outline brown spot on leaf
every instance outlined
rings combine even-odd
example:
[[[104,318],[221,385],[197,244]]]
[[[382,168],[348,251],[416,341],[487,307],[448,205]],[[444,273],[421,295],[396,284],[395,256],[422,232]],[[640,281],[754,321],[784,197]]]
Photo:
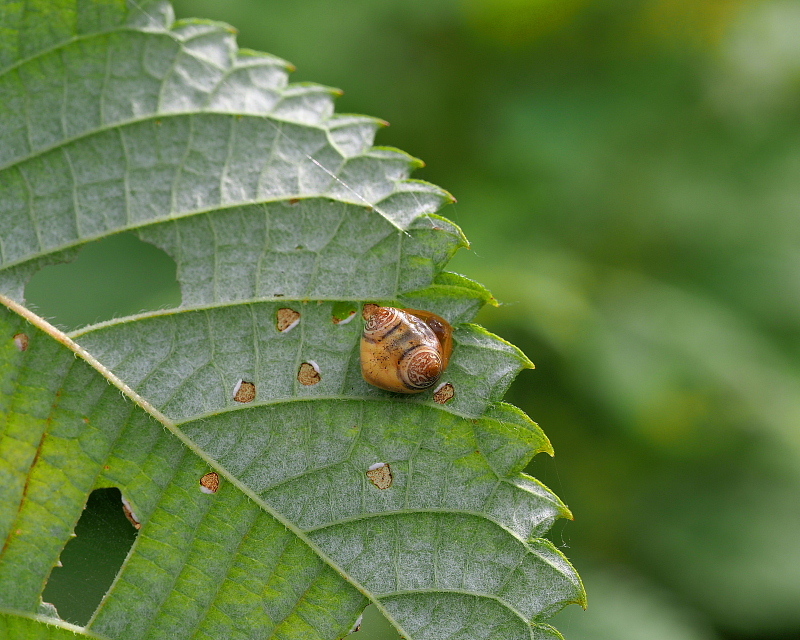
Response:
[[[288,200],[288,204],[293,205],[294,205],[300,202],[300,199],[298,198],[291,198]]]
[[[277,319],[276,325],[279,332],[286,332],[292,329],[299,323],[301,316],[299,312],[289,308],[282,308],[277,311],[276,317]]]
[[[455,394],[454,388],[451,383],[444,383],[436,389],[433,395],[434,402],[441,404],[445,404],[454,398]]]
[[[302,363],[299,369],[297,378],[300,383],[307,386],[315,385],[320,382],[321,376],[319,368],[315,362],[311,361]]]
[[[363,306],[362,312],[362,316],[364,320],[368,320],[375,312],[380,306],[372,303],[368,303]]]
[[[381,490],[389,488],[393,482],[393,477],[389,463],[376,463],[365,472],[371,483]]]
[[[209,472],[200,478],[200,489],[203,493],[212,494],[216,493],[218,490],[220,482],[219,475],[215,472]]]
[[[236,402],[243,403],[248,403],[253,401],[256,396],[256,386],[251,382],[240,380],[235,386],[233,392],[233,398]]]
[[[14,334],[13,338],[15,345],[19,351],[25,351],[28,349],[29,341],[27,334],[23,333],[19,333],[15,335]]]

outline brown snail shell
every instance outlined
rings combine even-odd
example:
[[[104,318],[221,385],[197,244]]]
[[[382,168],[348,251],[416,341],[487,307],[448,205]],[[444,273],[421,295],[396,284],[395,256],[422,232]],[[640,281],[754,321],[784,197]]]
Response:
[[[369,383],[382,389],[399,393],[418,393],[435,385],[446,368],[452,351],[452,329],[449,323],[438,315],[426,311],[374,306],[367,318],[361,341],[360,355],[363,378]]]

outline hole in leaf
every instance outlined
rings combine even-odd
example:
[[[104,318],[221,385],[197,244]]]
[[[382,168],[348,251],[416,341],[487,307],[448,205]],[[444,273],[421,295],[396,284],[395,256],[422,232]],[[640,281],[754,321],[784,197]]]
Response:
[[[248,403],[253,401],[256,396],[256,387],[252,382],[241,380],[234,386],[233,395],[234,401],[241,403]]]
[[[128,520],[123,510],[122,496],[119,488],[96,489],[91,493],[84,510],[75,528],[76,536],[69,541],[60,555],[61,567],[54,568],[42,595],[43,601],[54,604],[62,620],[83,626],[87,623],[116,576],[136,537],[137,531]]]
[[[455,395],[454,386],[450,383],[443,383],[434,391],[433,398],[436,403],[440,404],[444,404],[453,399]]]
[[[298,374],[298,381],[302,384],[308,386],[314,385],[320,382],[321,377],[319,368],[315,361],[309,361],[301,364]]]
[[[181,298],[180,288],[176,278],[176,265],[173,259],[161,249],[140,240],[131,233],[122,233],[86,245],[71,263],[45,266],[32,277],[25,289],[26,302],[40,315],[69,330],[113,318],[180,305]]]
[[[332,314],[332,323],[341,325],[349,323],[354,318],[357,311],[356,305],[351,302],[338,302],[333,305]]]
[[[216,493],[219,487],[220,482],[219,475],[215,472],[209,472],[202,476],[199,482],[200,486],[200,489],[203,493],[212,494]]]
[[[378,488],[383,490],[389,488],[393,482],[393,475],[389,464],[381,462],[371,465],[367,471],[366,474],[371,483]]]
[[[293,309],[287,308],[279,308],[276,314],[276,326],[279,332],[286,332],[292,329],[300,322],[301,314]]]
[[[348,637],[348,640],[400,640],[401,637],[397,631],[385,618],[377,608],[371,604],[365,608],[360,631],[354,635]]]

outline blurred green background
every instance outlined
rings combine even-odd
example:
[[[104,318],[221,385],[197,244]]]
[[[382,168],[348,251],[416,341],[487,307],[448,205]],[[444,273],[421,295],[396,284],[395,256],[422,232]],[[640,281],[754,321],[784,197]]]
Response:
[[[571,506],[576,521],[557,523],[550,535],[585,577],[590,609],[568,608],[553,621],[569,640],[788,640],[800,636],[800,2],[782,0],[292,0],[177,0],[177,16],[222,19],[238,28],[240,46],[271,52],[296,64],[293,81],[312,81],[344,89],[336,111],[364,113],[391,121],[376,143],[400,147],[428,164],[414,175],[449,189],[460,202],[442,212],[463,227],[474,248],[458,255],[449,267],[487,285],[504,305],[483,312],[478,321],[522,348],[538,366],[515,381],[508,398],[540,423],[555,445],[556,459],[537,458],[529,469]],[[28,298],[45,315],[68,327],[176,302],[176,284],[158,278],[170,268],[158,251],[123,235],[86,248],[74,264],[41,271],[27,288]],[[373,610],[369,612],[359,640],[397,638]],[[65,289],[64,281],[82,282],[83,290]]]

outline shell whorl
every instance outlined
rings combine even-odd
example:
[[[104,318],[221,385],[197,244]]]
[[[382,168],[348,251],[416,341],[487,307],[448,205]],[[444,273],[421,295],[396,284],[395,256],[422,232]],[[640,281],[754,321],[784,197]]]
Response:
[[[437,350],[427,345],[420,345],[411,352],[403,357],[399,363],[399,374],[402,381],[411,388],[418,389],[425,389],[433,385],[438,381],[443,369],[441,357]]]
[[[366,320],[364,331],[368,333],[375,333],[390,329],[400,323],[403,319],[399,310],[391,307],[380,307]]]
[[[452,348],[449,325],[444,319],[428,312],[375,305],[365,313],[365,324],[361,342],[360,354],[362,374],[366,381],[382,389],[399,393],[418,393],[435,385],[446,368]]]

